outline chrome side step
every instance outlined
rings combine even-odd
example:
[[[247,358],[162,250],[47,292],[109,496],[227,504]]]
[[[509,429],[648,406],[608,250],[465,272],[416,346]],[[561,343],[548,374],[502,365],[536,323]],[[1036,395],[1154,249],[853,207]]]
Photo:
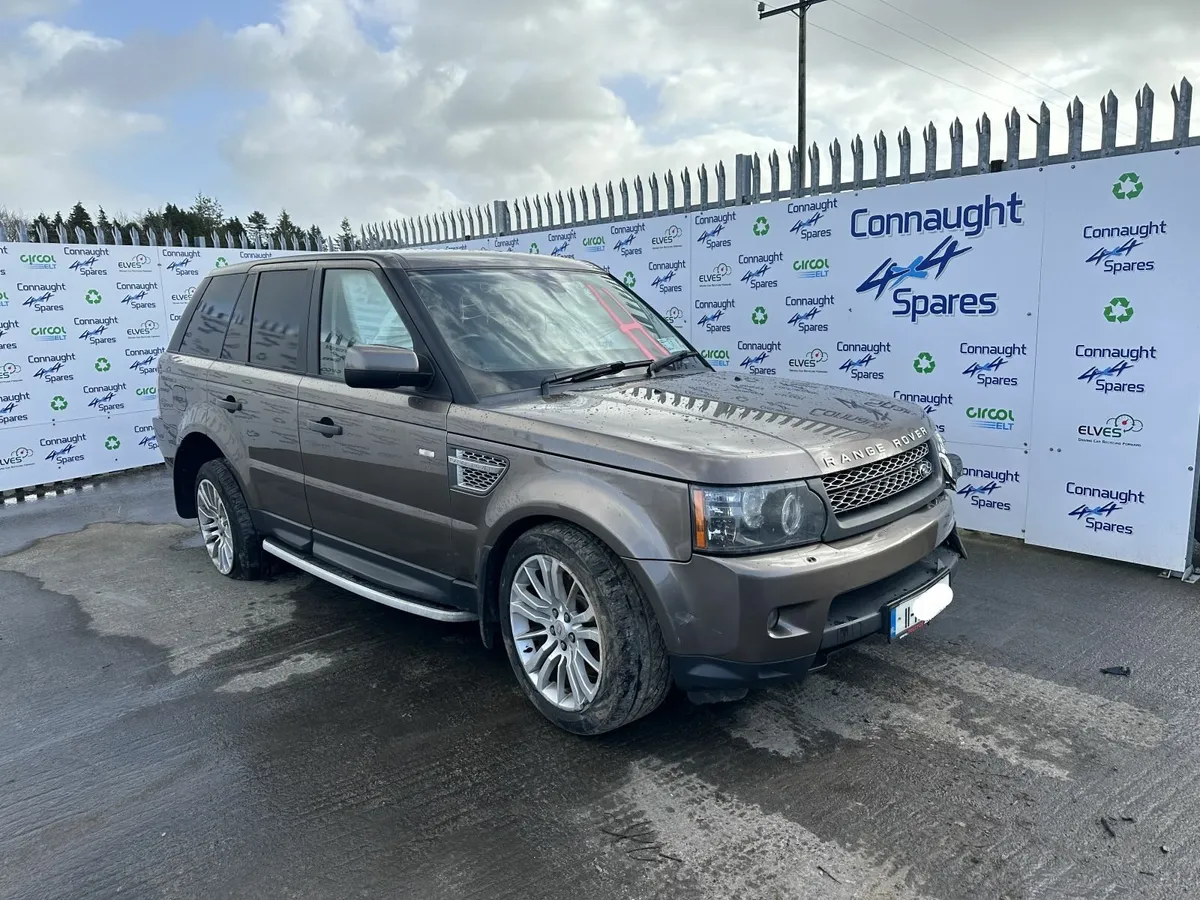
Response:
[[[284,548],[269,539],[264,539],[262,543],[263,550],[303,571],[338,587],[362,597],[398,610],[441,622],[454,623],[472,622],[478,619],[474,613],[442,607],[433,606],[402,598],[345,574],[333,571],[306,557]]]

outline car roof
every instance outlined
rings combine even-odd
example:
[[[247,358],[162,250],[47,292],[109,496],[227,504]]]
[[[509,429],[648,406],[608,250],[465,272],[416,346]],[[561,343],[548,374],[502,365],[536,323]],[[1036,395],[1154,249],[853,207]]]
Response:
[[[243,274],[251,271],[299,262],[303,263],[371,260],[386,268],[398,268],[415,271],[424,271],[442,269],[516,269],[529,268],[595,271],[601,268],[593,263],[568,258],[526,253],[463,250],[402,249],[394,250],[300,253],[246,261],[220,268],[219,275]]]

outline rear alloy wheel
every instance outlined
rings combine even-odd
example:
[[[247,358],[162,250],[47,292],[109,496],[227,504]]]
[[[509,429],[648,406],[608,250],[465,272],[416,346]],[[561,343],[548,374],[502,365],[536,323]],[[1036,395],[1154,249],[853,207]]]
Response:
[[[237,579],[252,580],[261,577],[263,567],[262,562],[261,537],[254,527],[249,510],[232,469],[224,458],[206,462],[198,471],[195,489],[196,511],[205,550],[214,567],[224,576]]]
[[[598,540],[576,527],[557,523],[534,528],[516,540],[506,561],[501,582],[501,625],[507,653],[523,691],[543,714],[562,729],[579,734],[598,734],[617,729],[653,711],[663,702],[670,688],[669,664],[655,615],[622,561]]]

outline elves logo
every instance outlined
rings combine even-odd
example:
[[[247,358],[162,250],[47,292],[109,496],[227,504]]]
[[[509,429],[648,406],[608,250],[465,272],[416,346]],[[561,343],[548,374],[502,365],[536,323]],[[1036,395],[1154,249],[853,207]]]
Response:
[[[731,267],[723,262],[714,267],[710,274],[702,274],[698,276],[698,283],[700,287],[722,286],[729,283],[729,278],[733,271]]]
[[[119,261],[117,265],[119,271],[149,271],[151,263],[150,257],[145,254],[140,253],[126,261]]]
[[[684,231],[677,225],[671,225],[666,228],[661,236],[651,238],[651,245],[652,249],[671,249],[679,247],[682,243],[681,239]]]

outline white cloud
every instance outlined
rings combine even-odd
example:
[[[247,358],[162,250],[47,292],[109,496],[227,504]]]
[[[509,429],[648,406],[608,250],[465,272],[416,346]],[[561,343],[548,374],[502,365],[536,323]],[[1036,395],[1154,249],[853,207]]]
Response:
[[[344,214],[360,222],[584,185],[731,159],[738,152],[768,152],[795,139],[795,29],[785,17],[759,23],[751,0],[583,0],[564,5],[528,0],[283,0],[277,18],[224,36],[208,25],[182,35],[129,37],[123,44],[41,23],[29,28],[4,62],[22,67],[16,83],[0,86],[0,116],[53,131],[65,182],[39,183],[25,204],[54,208],[74,201],[92,140],[126,145],[162,122],[133,110],[196,84],[255,89],[254,106],[203,149],[223,160],[237,195],[220,198],[233,210],[288,208],[295,219],[333,226]],[[939,129],[942,158],[949,154],[945,130],[955,113],[964,119],[971,158],[975,117],[985,109],[994,117],[994,154],[1003,147],[1003,115],[1013,105],[1036,115],[1038,98],[934,53],[891,31],[896,26],[1046,98],[1052,107],[1056,143],[1065,139],[1065,97],[906,18],[879,0],[845,0],[845,5],[882,21],[879,26],[830,3],[813,10],[810,36],[809,137],[823,146],[841,136],[847,168],[849,137],[911,128],[915,140],[931,117]],[[944,0],[915,0],[904,8],[1069,94],[1080,93],[1090,110],[1089,140],[1096,140],[1098,99],[1110,86],[1121,96],[1123,131],[1132,132],[1134,92],[1147,80],[1159,91],[1156,137],[1170,133],[1169,87],[1183,74],[1197,75],[1200,8],[1191,0],[1147,0],[1138,6],[1136,37],[1128,31],[1128,5],[1098,0],[1085,10],[1030,0],[986,8]],[[24,152],[0,134],[0,175],[8,184],[28,184],[46,154]],[[845,42],[830,30],[911,62],[994,99],[986,99]],[[66,114],[86,99],[106,112],[89,118],[88,138],[72,135]],[[650,95],[631,112],[608,84],[647,84]],[[137,206],[122,197],[96,197],[110,207]],[[1026,121],[1024,142],[1032,148],[1032,129]]]

